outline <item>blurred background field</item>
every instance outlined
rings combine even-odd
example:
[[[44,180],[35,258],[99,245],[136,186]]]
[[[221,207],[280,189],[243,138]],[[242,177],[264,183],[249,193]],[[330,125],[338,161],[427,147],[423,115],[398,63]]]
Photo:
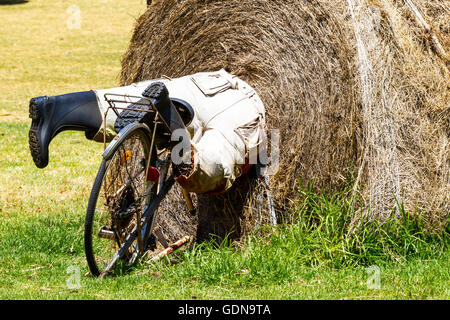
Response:
[[[85,142],[81,133],[64,133],[52,143],[50,154],[52,165],[45,170],[36,170],[29,155],[27,144],[27,127],[29,127],[28,102],[31,97],[42,95],[53,95],[117,85],[121,56],[126,49],[135,19],[145,8],[144,1],[94,1],[31,1],[21,4],[0,4],[0,18],[2,22],[0,26],[0,105],[1,139],[9,143],[1,143],[1,151],[4,156],[1,162],[2,169],[0,198],[1,208],[19,207],[36,213],[36,202],[63,200],[73,200],[86,197],[99,157],[100,145]],[[79,29],[70,23],[74,8],[79,8],[81,20]],[[47,197],[42,197],[42,191],[46,191]],[[62,143],[68,139],[70,143]]]

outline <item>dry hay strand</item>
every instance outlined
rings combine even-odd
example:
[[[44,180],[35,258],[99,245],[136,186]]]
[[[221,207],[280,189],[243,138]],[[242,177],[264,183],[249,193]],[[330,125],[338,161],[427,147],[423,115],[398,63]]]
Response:
[[[370,216],[382,221],[392,213],[398,217],[401,204],[408,211],[415,211],[421,215],[428,230],[441,230],[445,227],[450,209],[448,199],[450,192],[449,167],[449,79],[448,61],[436,51],[429,35],[413,19],[410,8],[404,1],[391,1],[383,0],[375,1],[347,0],[352,22],[356,45],[359,83],[362,110],[361,119],[364,139],[363,152],[365,158],[361,168],[365,168],[366,193]],[[415,1],[416,6],[425,8],[432,2],[426,1]],[[444,39],[448,34],[440,34]]]
[[[163,76],[177,77],[198,72],[224,69],[242,78],[255,88],[266,106],[268,129],[278,129],[281,137],[279,170],[271,179],[270,186],[280,217],[291,207],[297,178],[306,183],[313,180],[317,189],[336,190],[350,172],[356,176],[355,191],[360,191],[367,202],[360,212],[380,220],[386,219],[398,203],[403,204],[407,210],[424,212],[424,220],[431,229],[441,230],[448,216],[450,187],[449,172],[449,77],[448,62],[437,54],[429,33],[418,25],[405,1],[395,0],[326,0],[322,1],[290,0],[285,1],[241,0],[180,0],[156,0],[138,20],[129,48],[123,58],[121,80],[122,85]],[[207,212],[224,226],[231,220],[239,231],[253,209],[255,187],[239,183],[230,192],[220,197],[199,196],[200,212]],[[449,52],[449,2],[415,0],[415,4],[421,11],[445,51]],[[200,217],[199,233],[220,232],[217,226],[209,228],[201,224],[215,220]],[[179,201],[175,196],[172,200],[175,208]]]
[[[175,184],[161,203],[158,209],[155,228],[159,230],[166,241],[171,244],[179,240],[184,236],[188,236],[195,241],[197,237],[197,233],[198,217],[190,213],[184,200],[181,188],[179,185]],[[197,202],[196,197],[193,197],[193,202],[195,206]]]
[[[222,196],[211,198],[211,196],[203,195],[198,195],[198,206],[199,210],[198,214],[199,224],[197,234],[199,240],[208,239],[212,236],[219,237],[219,239],[227,238],[236,241],[243,239],[250,234],[260,233],[264,231],[263,226],[275,224],[271,215],[266,192],[266,185],[263,179],[255,178],[251,176],[246,176],[238,179],[229,191]]]
[[[273,224],[273,220],[268,209],[266,190],[267,186],[262,179],[258,179],[251,176],[246,176],[238,179],[236,184],[224,195],[215,197],[192,194],[193,203],[197,210],[195,216],[189,213],[179,185],[175,185],[159,206],[156,225],[167,242],[172,243],[187,235],[195,241],[202,241],[217,237],[219,239],[227,238],[231,240],[238,241],[255,232],[263,232],[262,226]]]

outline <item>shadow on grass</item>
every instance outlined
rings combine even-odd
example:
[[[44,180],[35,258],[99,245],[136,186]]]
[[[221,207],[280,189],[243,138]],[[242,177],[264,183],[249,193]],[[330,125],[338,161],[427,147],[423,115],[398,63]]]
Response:
[[[6,5],[23,4],[29,2],[28,0],[0,0],[0,5]]]
[[[127,261],[119,260],[116,264],[112,269],[112,270],[105,275],[106,278],[118,278],[129,274],[134,270],[135,266],[136,265],[131,265],[126,262]],[[98,278],[89,273],[89,275],[87,276],[94,278]]]

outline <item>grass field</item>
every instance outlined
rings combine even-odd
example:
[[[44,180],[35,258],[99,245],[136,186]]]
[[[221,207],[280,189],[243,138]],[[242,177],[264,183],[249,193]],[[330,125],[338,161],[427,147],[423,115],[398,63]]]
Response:
[[[114,1],[77,1],[33,0],[19,4],[4,4],[0,1],[0,155],[0,299],[448,299],[450,295],[450,259],[448,233],[439,237],[431,237],[422,233],[420,227],[412,223],[394,233],[378,234],[364,231],[355,236],[349,236],[347,230],[352,208],[345,194],[327,196],[315,195],[307,190],[300,190],[304,196],[303,202],[296,204],[294,224],[266,231],[262,237],[252,237],[243,245],[205,243],[179,254],[177,263],[165,261],[155,265],[142,264],[120,276],[99,280],[89,275],[83,248],[83,232],[84,216],[89,192],[99,165],[102,145],[87,141],[82,133],[61,133],[50,145],[50,166],[40,171],[33,164],[28,147],[28,101],[33,96],[52,95],[117,85],[121,57],[128,45],[134,21],[145,8],[145,1],[118,0]],[[72,20],[78,11],[81,19],[79,26]],[[79,270],[80,282],[75,281]]]

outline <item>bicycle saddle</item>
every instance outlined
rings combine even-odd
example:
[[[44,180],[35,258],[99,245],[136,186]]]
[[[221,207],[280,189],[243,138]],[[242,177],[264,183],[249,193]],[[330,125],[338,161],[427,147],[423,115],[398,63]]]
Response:
[[[184,100],[176,98],[170,98],[170,99],[175,106],[183,121],[185,126],[189,126],[191,123],[193,119],[195,114],[194,110],[190,104]]]

